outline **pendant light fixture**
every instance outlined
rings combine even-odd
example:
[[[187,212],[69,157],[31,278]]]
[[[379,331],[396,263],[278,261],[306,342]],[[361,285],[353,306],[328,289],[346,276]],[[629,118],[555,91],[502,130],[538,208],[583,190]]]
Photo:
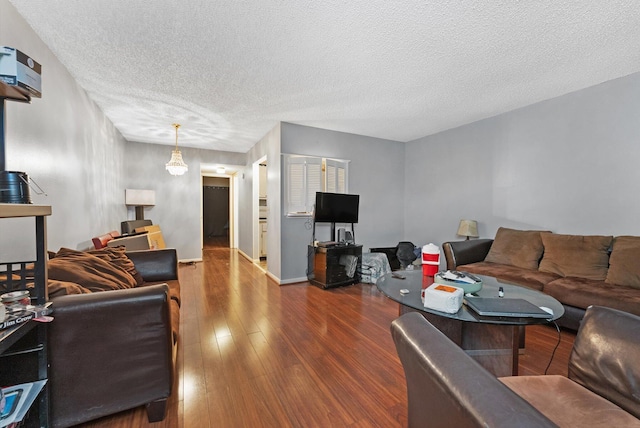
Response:
[[[178,149],[178,129],[180,126],[180,124],[175,124],[171,125],[175,128],[176,137],[175,138],[175,150],[172,151],[172,155],[170,161],[166,165],[166,169],[170,174],[175,176],[182,175],[188,171],[188,167],[184,161],[183,161],[181,153]]]

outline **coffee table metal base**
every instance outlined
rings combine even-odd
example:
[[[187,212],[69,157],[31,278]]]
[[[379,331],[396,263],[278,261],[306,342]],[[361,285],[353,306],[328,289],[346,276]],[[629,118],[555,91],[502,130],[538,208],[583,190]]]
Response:
[[[519,325],[472,323],[433,314],[408,307],[400,304],[400,315],[409,312],[419,312],[431,323],[450,339],[464,350],[482,366],[497,377],[518,375],[519,335]]]

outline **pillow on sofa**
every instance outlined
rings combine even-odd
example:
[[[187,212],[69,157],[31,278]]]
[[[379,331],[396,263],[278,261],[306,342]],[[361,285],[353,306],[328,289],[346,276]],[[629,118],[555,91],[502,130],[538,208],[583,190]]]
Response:
[[[96,250],[86,251],[88,253],[107,261],[127,271],[135,280],[137,286],[141,286],[144,282],[142,275],[137,271],[133,262],[126,254],[126,249],[123,245],[118,247],[106,247]]]
[[[544,249],[541,237],[541,233],[551,233],[544,231],[528,231],[518,230],[500,227],[497,232],[489,252],[484,261],[534,270],[538,268],[539,262]]]
[[[136,286],[136,281],[130,274],[123,269],[89,253],[63,248],[58,251],[53,259],[48,261],[48,274],[49,278],[54,280],[72,282],[80,285],[92,291],[102,291],[128,288],[132,288]]]
[[[595,236],[567,235],[547,233],[541,235],[544,247],[544,254],[538,270],[545,272],[555,273],[565,277],[569,276],[595,280],[602,280],[606,279],[609,262],[608,251],[613,240],[613,236]]]
[[[605,281],[611,284],[627,286],[640,289],[640,265],[638,262],[640,259],[640,237],[634,236],[620,236],[615,238],[609,262],[609,269]]]

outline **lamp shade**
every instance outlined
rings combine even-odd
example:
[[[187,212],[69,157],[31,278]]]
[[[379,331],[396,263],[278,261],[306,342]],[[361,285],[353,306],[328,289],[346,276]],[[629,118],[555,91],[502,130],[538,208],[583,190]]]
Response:
[[[473,220],[464,220],[463,218],[460,222],[457,234],[458,235],[467,237],[467,239],[470,237],[478,237],[477,221]]]
[[[155,205],[155,190],[126,189],[125,190],[125,204],[131,206],[151,206]]]

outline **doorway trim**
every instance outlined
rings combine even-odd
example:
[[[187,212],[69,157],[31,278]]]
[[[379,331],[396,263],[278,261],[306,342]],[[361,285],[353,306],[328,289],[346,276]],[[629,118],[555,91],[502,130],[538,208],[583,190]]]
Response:
[[[259,207],[259,200],[260,196],[259,192],[260,180],[260,164],[268,161],[266,155],[254,161],[252,168],[253,179],[252,198],[252,204],[253,208],[252,217],[252,228],[253,234],[252,245],[252,258],[254,263],[258,265],[260,264],[260,230]],[[269,206],[269,199],[267,194],[267,211]],[[267,223],[269,220],[267,215],[267,217]]]
[[[229,228],[229,248],[237,248],[238,236],[238,194],[237,196],[238,188],[237,184],[238,174],[236,173],[228,173],[222,174],[210,172],[201,172],[200,179],[200,225],[201,253],[204,248],[204,218],[203,214],[204,202],[204,193],[202,190],[204,186],[204,177],[210,177],[229,178],[229,217],[230,221]]]

